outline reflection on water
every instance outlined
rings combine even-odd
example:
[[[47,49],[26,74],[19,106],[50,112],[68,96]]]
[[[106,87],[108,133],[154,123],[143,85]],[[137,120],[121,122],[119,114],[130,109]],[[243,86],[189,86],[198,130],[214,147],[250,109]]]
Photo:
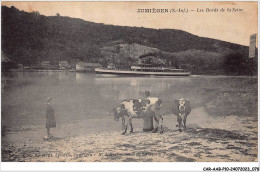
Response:
[[[47,97],[52,96],[54,101],[55,115],[58,121],[62,123],[68,123],[79,120],[92,119],[112,119],[112,108],[119,104],[123,99],[134,98],[143,98],[145,90],[149,90],[152,96],[160,97],[163,101],[163,111],[167,114],[171,113],[171,107],[174,100],[182,97],[190,99],[193,109],[203,106],[203,97],[204,89],[208,88],[217,87],[220,89],[224,85],[230,82],[239,83],[244,79],[239,79],[227,77],[220,78],[216,77],[161,77],[163,78],[155,77],[106,77],[93,74],[68,72],[18,72],[2,77],[2,85],[4,82],[4,90],[2,87],[2,119],[4,125],[10,125],[29,124],[34,125],[43,124],[45,120],[44,110]],[[199,111],[198,114],[203,115]]]
[[[191,78],[161,78],[139,77],[121,77],[113,78],[95,77],[95,84],[100,87],[101,94],[107,97],[114,97],[118,100],[121,100],[129,98],[139,98],[144,96],[144,91],[148,90],[149,91],[151,92],[151,96],[154,96],[163,98],[168,100],[169,99],[174,99],[172,100],[182,96],[179,94],[184,94],[183,90],[186,90],[184,89],[180,90],[183,85],[185,85],[190,84],[191,80]],[[179,92],[181,91],[182,93]]]

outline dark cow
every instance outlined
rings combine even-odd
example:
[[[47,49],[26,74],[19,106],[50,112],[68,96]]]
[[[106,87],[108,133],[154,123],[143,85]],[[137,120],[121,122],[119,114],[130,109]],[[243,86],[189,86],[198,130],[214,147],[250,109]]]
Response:
[[[158,132],[158,126],[161,121],[162,124],[162,118],[160,114],[160,109],[162,105],[162,103],[161,99],[152,97],[148,97],[150,98],[142,99],[128,99],[121,102],[121,104],[113,109],[114,113],[114,120],[119,122],[119,118],[122,117],[122,122],[123,126],[125,123],[125,128],[122,134],[126,134],[128,125],[130,125],[131,129],[130,128],[130,133],[133,132],[132,120],[133,118],[137,118],[141,119],[145,117],[147,115],[153,115],[155,120],[155,123],[154,132]],[[162,125],[161,123],[161,131],[163,130]]]
[[[186,128],[186,121],[187,117],[190,113],[191,112],[191,108],[190,101],[186,99],[182,98],[181,98],[177,100],[175,100],[175,101],[172,108],[172,112],[177,116],[177,120],[179,129],[179,131],[182,131],[181,128],[183,122],[183,126],[185,130]]]

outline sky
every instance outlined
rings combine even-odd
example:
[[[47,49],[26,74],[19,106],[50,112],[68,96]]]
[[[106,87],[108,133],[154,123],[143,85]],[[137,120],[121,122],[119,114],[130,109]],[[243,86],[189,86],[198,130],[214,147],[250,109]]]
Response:
[[[158,2],[154,1],[136,1],[129,2],[125,1],[103,2],[97,2],[67,1],[63,2],[59,1],[16,1],[2,1],[1,4],[9,7],[14,6],[20,10],[28,12],[38,11],[40,14],[48,16],[53,16],[58,13],[62,16],[68,16],[74,18],[80,18],[87,21],[91,21],[96,23],[100,23],[124,26],[130,26],[150,28],[161,29],[176,29],[186,31],[195,35],[212,38],[248,46],[249,44],[249,38],[251,34],[258,33],[258,18],[257,13],[258,7],[257,1],[253,2],[245,1],[229,1],[215,2],[211,1],[205,2],[198,2],[162,1]],[[138,9],[154,9],[167,9],[169,12],[161,13],[138,13]],[[183,10],[187,12],[173,12],[174,9],[176,11]],[[227,10],[231,8],[231,12]]]

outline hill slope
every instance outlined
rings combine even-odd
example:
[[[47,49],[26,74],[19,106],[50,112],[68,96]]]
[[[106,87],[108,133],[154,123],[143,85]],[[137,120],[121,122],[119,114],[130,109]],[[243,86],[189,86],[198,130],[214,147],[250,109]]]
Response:
[[[100,62],[104,65],[110,62],[116,57],[120,56],[122,65],[129,55],[126,55],[129,51],[127,47],[137,47],[136,50],[139,51],[141,47],[146,46],[149,50],[142,50],[143,52],[152,53],[154,57],[166,61],[170,61],[175,64],[179,64],[195,73],[201,74],[207,73],[210,68],[212,74],[220,74],[224,73],[233,74],[243,74],[248,72],[247,59],[248,47],[217,40],[213,39],[199,37],[183,31],[171,29],[155,29],[119,26],[99,24],[85,21],[80,19],[58,16],[54,16],[48,17],[41,15],[37,12],[29,13],[19,10],[14,7],[9,8],[2,5],[2,50],[5,55],[16,63],[20,63],[28,65],[33,65],[38,64],[43,60],[50,60],[56,62],[59,60],[67,60],[71,62],[80,61]],[[233,53],[235,60],[234,64],[228,64],[231,63],[225,59]],[[229,71],[229,65],[239,64],[240,68]],[[113,55],[105,56],[112,52],[105,52],[107,47],[114,47]],[[159,51],[153,52],[149,52],[150,49],[158,49]],[[241,66],[244,72],[239,73]],[[218,62],[216,63],[206,64],[209,62]],[[140,55],[143,53],[136,53]]]

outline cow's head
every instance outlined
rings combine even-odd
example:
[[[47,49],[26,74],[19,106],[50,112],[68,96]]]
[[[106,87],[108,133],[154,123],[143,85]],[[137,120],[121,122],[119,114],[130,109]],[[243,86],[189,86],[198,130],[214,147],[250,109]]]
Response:
[[[178,111],[183,114],[184,113],[189,114],[191,110],[190,103],[190,101],[186,99],[182,98],[178,99],[180,100],[175,100],[175,102],[177,105]]]
[[[147,105],[151,104],[150,103],[150,100],[148,99],[139,99],[140,105],[142,109],[142,110],[146,110]]]
[[[115,121],[119,121],[119,119],[121,115],[121,110],[122,112],[121,106],[118,106],[113,108],[114,115],[114,119]]]

